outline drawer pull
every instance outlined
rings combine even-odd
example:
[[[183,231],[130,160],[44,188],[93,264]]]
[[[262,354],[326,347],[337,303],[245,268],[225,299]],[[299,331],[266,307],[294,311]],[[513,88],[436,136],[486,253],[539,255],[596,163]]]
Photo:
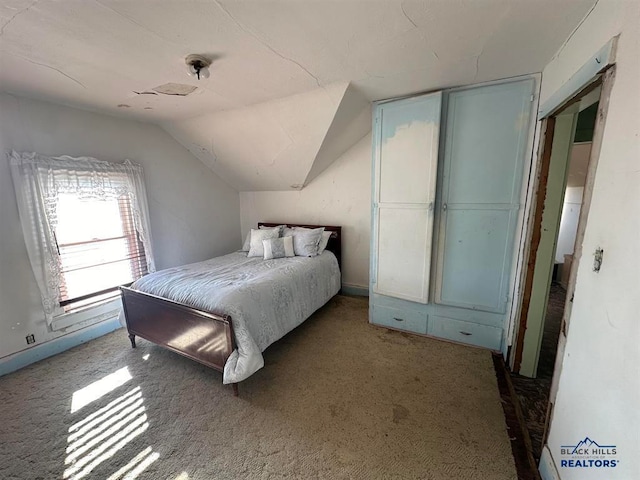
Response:
[[[472,335],[473,334],[468,332],[462,331],[458,332],[463,335],[468,336]]]
[[[404,319],[395,317],[393,317],[394,320],[400,322],[404,321]]]

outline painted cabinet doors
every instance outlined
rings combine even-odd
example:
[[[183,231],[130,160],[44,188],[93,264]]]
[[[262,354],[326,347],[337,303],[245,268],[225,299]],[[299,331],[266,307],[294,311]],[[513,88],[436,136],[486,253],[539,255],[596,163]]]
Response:
[[[374,120],[374,200],[373,205],[374,227],[374,258],[372,286],[375,293],[426,304],[429,298],[429,288],[437,164],[442,94],[436,93],[377,105]]]
[[[435,300],[438,304],[504,314],[507,309],[515,235],[519,212],[524,160],[529,136],[530,107],[534,84],[533,79],[450,92],[447,97],[445,137],[442,156],[439,234]]]
[[[498,350],[502,348],[512,282],[517,227],[519,223],[524,166],[531,139],[531,103],[535,82],[533,78],[477,87],[469,87],[376,104],[374,113],[373,148],[373,194],[370,317],[372,323]]]

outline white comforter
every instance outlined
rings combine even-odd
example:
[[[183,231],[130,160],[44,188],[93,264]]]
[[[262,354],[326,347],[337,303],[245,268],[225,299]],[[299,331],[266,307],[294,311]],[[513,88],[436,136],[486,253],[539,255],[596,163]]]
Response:
[[[264,260],[260,257],[248,258],[245,252],[237,252],[202,262],[168,269],[145,276],[134,283],[132,288],[176,301],[201,310],[230,315],[235,333],[237,348],[228,359],[224,369],[223,382],[227,384],[242,381],[264,366],[262,352],[270,345],[300,324],[338,292],[341,284],[340,273],[336,258],[331,252],[326,251],[316,257],[298,257]]]

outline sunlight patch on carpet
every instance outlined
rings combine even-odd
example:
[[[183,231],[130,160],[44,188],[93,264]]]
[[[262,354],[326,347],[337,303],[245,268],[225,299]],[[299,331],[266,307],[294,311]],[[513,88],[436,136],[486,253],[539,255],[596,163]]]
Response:
[[[77,412],[84,407],[95,401],[129,381],[132,377],[127,367],[125,367],[75,392],[72,398],[71,413]]]
[[[130,442],[145,432],[149,426],[144,400],[140,386],[136,386],[93,412],[87,412],[86,416],[68,429],[66,456],[64,463],[67,467],[62,475],[64,480],[79,480],[87,476],[97,467],[114,456]],[[95,402],[95,408],[99,406],[99,400],[126,384],[132,377],[128,369],[125,367],[75,392],[72,399],[71,414]],[[133,480],[159,458],[159,452],[153,452],[152,446],[148,446],[137,454],[127,463],[109,476],[107,480]]]

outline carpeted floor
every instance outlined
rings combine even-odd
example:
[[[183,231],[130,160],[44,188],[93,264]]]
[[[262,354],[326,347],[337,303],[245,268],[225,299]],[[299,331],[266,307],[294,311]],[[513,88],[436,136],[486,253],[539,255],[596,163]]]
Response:
[[[265,351],[265,367],[240,385],[240,398],[233,397],[230,387],[221,385],[221,374],[139,339],[139,348],[132,350],[123,329],[0,379],[0,479],[158,479],[181,480],[306,478],[421,479],[516,479],[516,474],[490,352],[373,327],[367,323],[367,299],[337,296],[303,325]]]

